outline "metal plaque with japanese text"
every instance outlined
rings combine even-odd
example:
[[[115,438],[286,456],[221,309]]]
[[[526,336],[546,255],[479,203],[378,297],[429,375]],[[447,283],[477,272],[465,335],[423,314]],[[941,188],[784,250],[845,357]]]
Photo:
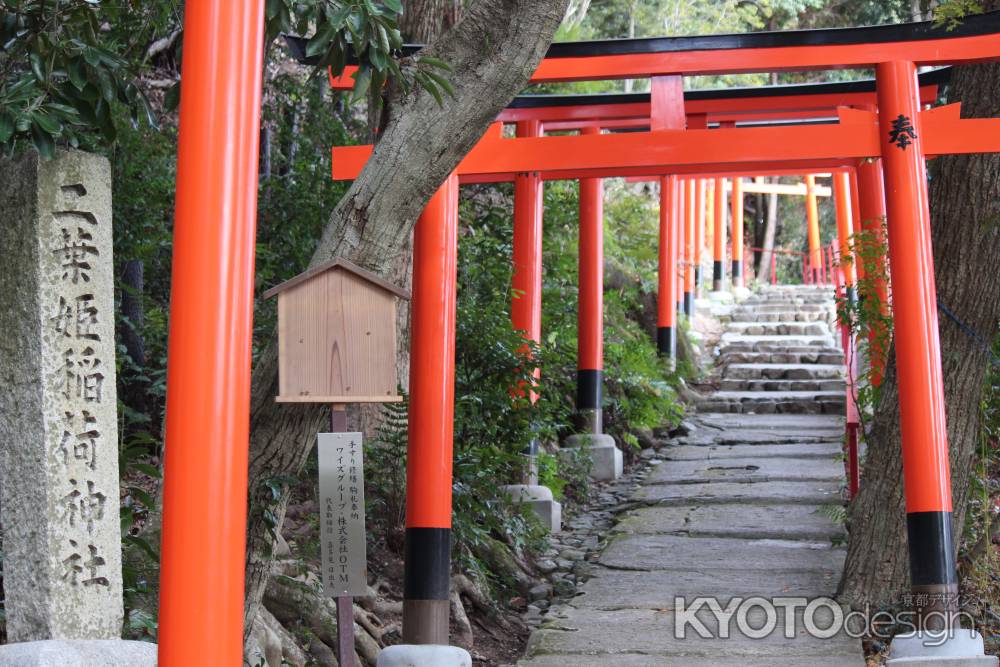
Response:
[[[362,433],[353,432],[318,434],[318,456],[323,591],[330,597],[353,596],[359,597],[367,594],[366,538],[364,502]]]

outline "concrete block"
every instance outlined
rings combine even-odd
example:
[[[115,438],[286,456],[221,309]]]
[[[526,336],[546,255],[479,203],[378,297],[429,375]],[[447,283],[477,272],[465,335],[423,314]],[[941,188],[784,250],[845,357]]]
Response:
[[[598,481],[610,481],[620,478],[623,472],[623,454],[616,446],[613,437],[602,434],[577,434],[570,436],[567,440],[567,446],[587,449],[592,459],[591,477]]]
[[[377,667],[472,667],[471,655],[463,649],[457,647],[438,645],[395,645],[384,648],[377,659]]]
[[[896,636],[892,642],[887,667],[997,667],[999,658],[985,655],[983,638],[973,630],[955,628],[947,635],[941,632],[914,632]]]
[[[157,663],[157,645],[145,642],[114,640],[44,640],[31,642],[17,643],[0,646],[0,667],[154,667]]]
[[[528,504],[539,518],[542,524],[548,531],[553,533],[561,531],[561,504],[555,500],[551,491],[548,487],[539,485],[519,484],[517,485],[507,485],[501,488],[515,503]]]

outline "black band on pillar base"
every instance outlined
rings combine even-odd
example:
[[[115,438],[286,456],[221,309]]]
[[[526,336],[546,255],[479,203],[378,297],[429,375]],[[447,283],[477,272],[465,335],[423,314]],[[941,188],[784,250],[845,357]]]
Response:
[[[602,389],[603,371],[599,370],[593,370],[579,369],[577,372],[577,397],[576,406],[578,411],[589,410],[599,410],[601,407]]]
[[[718,260],[713,262],[713,281],[721,281],[724,279],[723,262]]]
[[[738,279],[743,277],[743,262],[740,260],[732,260],[732,277],[734,281]]]
[[[957,570],[955,558],[955,549],[952,536],[952,512],[937,511],[939,512],[916,512],[907,514],[907,523],[911,579],[913,587],[949,585],[957,584]]]
[[[692,317],[694,312],[694,303],[693,294],[690,292],[684,292],[684,300],[683,311],[688,318]]]
[[[694,274],[695,282],[696,287],[700,287],[702,283],[702,270],[701,266],[696,266],[694,270]]]
[[[671,358],[675,356],[676,352],[676,335],[674,327],[658,327],[657,332],[657,348],[660,355]]]
[[[853,304],[857,303],[858,298],[857,291],[856,287],[852,286],[846,288],[846,296],[848,303]]]
[[[451,528],[407,527],[405,535],[404,564],[404,599],[409,600],[449,600]]]

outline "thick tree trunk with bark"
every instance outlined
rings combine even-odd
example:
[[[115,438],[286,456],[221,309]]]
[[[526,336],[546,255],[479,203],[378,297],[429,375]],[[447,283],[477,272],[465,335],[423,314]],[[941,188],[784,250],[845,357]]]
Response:
[[[313,266],[336,256],[344,257],[393,281],[401,281],[399,256],[425,203],[528,79],[543,56],[563,16],[568,0],[479,0],[466,9],[460,23],[424,51],[449,63],[455,71],[448,76],[454,88],[454,97],[446,96],[442,107],[426,92],[416,88],[390,101],[388,122],[369,162],[336,207],[313,256]],[[245,627],[249,633],[270,575],[273,530],[279,530],[287,504],[287,492],[274,499],[270,487],[300,472],[319,431],[327,427],[328,406],[277,404],[277,354],[274,344],[262,354],[253,378],[249,480],[250,501],[247,554]]]
[[[404,12],[400,21],[400,29],[407,43],[426,44],[436,39],[440,34],[456,25],[461,15],[462,5],[461,0],[407,0],[404,4]]]
[[[994,338],[1000,316],[1000,275],[995,266],[1000,253],[1000,156],[988,154],[941,157],[933,161],[930,196],[936,286],[939,302],[989,342]],[[850,509],[850,535],[848,556],[840,591],[845,601],[855,605],[876,604],[899,599],[899,593],[910,589],[901,467],[897,378],[894,360],[889,366],[873,422],[860,492]],[[979,405],[989,358],[982,347],[939,310],[939,325],[950,450],[956,544],[962,531],[974,458],[979,440]],[[1000,117],[1000,63],[956,68],[948,95],[950,100],[963,102],[963,117]]]

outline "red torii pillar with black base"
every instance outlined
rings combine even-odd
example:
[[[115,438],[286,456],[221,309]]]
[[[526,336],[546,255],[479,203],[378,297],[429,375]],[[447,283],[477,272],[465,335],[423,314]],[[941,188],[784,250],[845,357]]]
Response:
[[[602,433],[603,329],[603,183],[602,179],[582,178],[579,182],[579,254],[578,277],[578,340],[577,407],[581,433]],[[583,133],[596,133],[599,131],[588,128]]]
[[[672,369],[676,360],[677,330],[677,312],[675,299],[677,294],[678,272],[679,235],[680,227],[678,217],[678,178],[671,175],[660,178],[659,242],[658,255],[658,303],[657,346],[659,354],[666,358]]]
[[[623,469],[623,456],[612,437],[603,434],[602,388],[603,380],[603,262],[603,180],[596,178],[581,178],[579,182],[578,353],[577,388],[577,405],[578,433],[567,438],[567,446],[587,449],[591,461],[590,477],[602,481],[611,481],[621,476]],[[583,134],[599,134],[599,128],[584,128]]]
[[[698,178],[695,181],[695,204],[694,237],[695,241],[692,260],[694,268],[694,287],[691,291],[694,299],[700,293],[703,283],[702,264],[704,248],[706,241],[707,209],[707,197],[708,183],[706,179]],[[692,314],[694,306],[692,303]]]
[[[690,320],[694,315],[694,294],[697,284],[696,277],[698,273],[696,265],[696,258],[699,254],[695,247],[698,241],[696,230],[698,223],[697,204],[698,179],[691,178],[686,181],[686,195],[685,199],[686,219],[685,248],[685,276],[684,280],[685,286],[683,300],[683,311]]]
[[[714,181],[713,202],[713,291],[720,292],[725,290],[726,211],[725,202],[725,179],[716,177]]]
[[[732,228],[732,287],[739,289],[745,287],[743,265],[744,243],[744,217],[743,182],[742,177],[733,177],[731,196],[732,218],[731,222]]]
[[[944,398],[926,175],[921,133],[916,123],[920,109],[915,66],[912,62],[898,61],[878,64],[876,70],[881,148],[884,172],[890,260],[893,286],[893,310],[897,365],[904,482],[911,578],[914,593],[943,597],[943,603],[933,605],[931,610],[945,613],[957,610],[958,582],[952,526],[952,504]],[[953,620],[930,615],[923,615],[921,623],[928,631],[950,628]]]
[[[454,173],[447,178],[427,204],[414,229],[409,391],[406,519],[402,645],[389,647],[380,654],[378,664],[384,667],[411,664],[471,665],[471,659],[465,650],[449,646],[449,625],[450,561],[452,514],[452,491],[458,206],[459,179]]]
[[[539,172],[529,172],[516,175],[514,183],[513,260],[511,319],[514,330],[525,331],[525,338],[536,343],[541,342],[542,279],[543,185]],[[535,119],[517,123],[517,136],[541,136],[541,123]],[[533,459],[537,454],[538,442],[533,438],[524,453],[531,458],[528,484],[535,484],[537,475]],[[537,399],[537,393],[531,389],[530,398],[533,404]],[[540,375],[540,369],[535,368],[533,374],[536,381]]]

